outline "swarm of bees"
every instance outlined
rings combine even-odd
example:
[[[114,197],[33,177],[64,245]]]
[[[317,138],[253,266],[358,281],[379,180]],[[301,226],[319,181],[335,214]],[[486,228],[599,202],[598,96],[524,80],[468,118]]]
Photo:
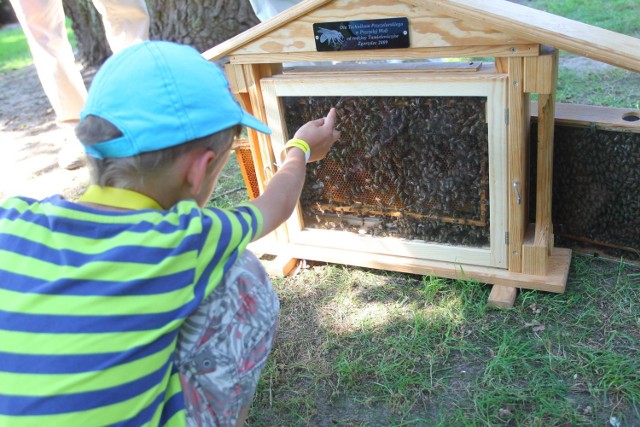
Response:
[[[486,120],[486,97],[284,97],[283,102],[288,131],[291,138],[297,128],[309,120],[324,116],[331,107],[336,107],[341,138],[324,160],[309,165],[301,201],[305,227],[342,230],[374,235],[469,246],[486,246],[489,242],[489,217],[488,134]]]
[[[575,247],[576,243],[595,249],[604,254],[636,261],[640,259],[640,133],[625,133],[581,127],[555,126],[552,216],[555,234],[560,237],[558,244]],[[535,180],[535,156],[531,157],[532,180]],[[536,141],[536,127],[532,126],[532,142]],[[535,204],[531,203],[531,218],[535,217]],[[535,199],[535,191],[530,195]],[[535,155],[535,146],[531,151]]]

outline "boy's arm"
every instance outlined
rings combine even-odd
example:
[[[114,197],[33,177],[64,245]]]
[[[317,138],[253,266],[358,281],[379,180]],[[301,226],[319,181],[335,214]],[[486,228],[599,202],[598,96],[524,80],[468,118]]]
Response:
[[[285,160],[275,175],[273,176],[262,195],[250,202],[261,211],[263,218],[263,228],[261,234],[256,236],[255,240],[273,231],[291,215],[300,196],[304,182],[306,170],[305,154],[301,149],[294,147],[288,150]],[[302,126],[295,134],[294,138],[303,140],[308,143],[311,153],[310,162],[324,158],[333,144],[340,136],[340,132],[335,130],[336,112],[332,108],[327,117],[309,122]]]

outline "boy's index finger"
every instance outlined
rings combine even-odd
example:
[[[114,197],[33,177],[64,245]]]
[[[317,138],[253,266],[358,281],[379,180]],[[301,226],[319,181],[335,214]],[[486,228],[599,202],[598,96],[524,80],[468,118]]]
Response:
[[[335,108],[331,108],[327,116],[326,117],[324,125],[328,126],[331,128],[335,127],[336,117],[336,112]]]

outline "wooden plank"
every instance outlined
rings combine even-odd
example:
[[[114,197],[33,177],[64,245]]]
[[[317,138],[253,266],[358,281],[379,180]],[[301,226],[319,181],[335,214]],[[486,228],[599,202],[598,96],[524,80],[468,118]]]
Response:
[[[399,218],[406,216],[406,217],[422,219],[429,218],[441,223],[460,224],[470,225],[478,227],[485,227],[487,224],[487,214],[486,203],[487,199],[486,194],[482,194],[480,198],[481,207],[480,212],[480,219],[474,219],[439,215],[433,214],[421,214],[408,212],[367,209],[368,215],[396,217]],[[337,206],[335,202],[342,203],[344,200],[335,201],[331,204],[325,203],[315,203],[313,206],[322,211],[345,213],[345,214],[358,216],[361,210],[358,206]]]
[[[547,273],[548,267],[548,251],[546,245],[536,245],[535,238],[535,224],[530,224],[527,231],[522,247],[522,267],[522,273],[543,276]]]
[[[294,258],[287,256],[277,256],[275,259],[267,261],[261,261],[268,275],[274,277],[284,277],[288,276],[293,275],[299,265],[300,259]]]
[[[525,58],[524,77],[523,81],[524,85],[524,91],[528,93],[549,94],[554,93],[557,83],[551,80],[553,76],[548,73],[547,70],[551,70],[554,65],[554,61],[558,60],[554,58],[555,50],[543,49],[543,53],[537,57],[529,57]]]
[[[381,254],[401,254],[407,257],[419,259],[448,260],[455,260],[460,263],[495,267],[495,262],[492,256],[492,252],[490,247],[457,246],[428,242],[420,240],[408,240],[390,237],[380,238],[365,234],[358,234],[344,231],[309,229],[305,229],[295,233],[291,231],[289,240],[293,243],[302,244],[321,248],[347,250],[364,253]]]
[[[292,244],[287,249],[288,253],[292,254],[301,259],[314,260],[376,269],[442,277],[463,280],[475,280],[481,283],[527,289],[533,289],[550,292],[561,293],[565,291],[571,257],[571,250],[562,248],[553,248],[549,260],[549,269],[545,276],[510,272],[504,269],[466,265],[453,262],[441,262],[430,260],[403,257],[396,254],[374,254],[347,250],[323,248],[313,246]]]
[[[257,180],[259,194],[264,190],[264,185],[266,180],[265,173],[265,166],[260,151],[259,133],[250,128],[246,128],[248,134],[250,149],[252,157],[252,161]],[[246,92],[237,94],[239,102],[243,109],[253,115],[253,109],[249,93]],[[249,185],[246,180],[245,184]]]
[[[555,121],[556,125],[560,125],[584,127],[607,130],[636,132],[640,133],[640,109],[633,109],[593,106],[577,104],[555,103]],[[532,101],[531,108],[534,113],[533,116],[537,121],[537,115],[538,104]]]
[[[480,2],[476,0],[440,0],[428,2],[429,8],[444,14],[509,33],[537,42],[636,72],[640,72],[640,39],[624,35],[514,3],[501,0],[484,0]],[[405,0],[419,8],[425,4],[425,0]]]
[[[234,49],[232,54],[268,54],[300,52],[313,52],[317,51],[313,23],[366,20],[406,17],[410,17],[409,34],[411,49],[424,48],[466,46],[483,46],[508,45],[512,47],[529,43],[516,34],[507,34],[483,24],[473,23],[434,12],[427,7],[427,2],[423,2],[419,8],[403,0],[335,0],[324,7],[318,8],[263,35],[259,38]],[[368,50],[358,50],[361,55]]]
[[[503,286],[497,285],[493,285],[491,292],[488,299],[487,305],[490,307],[505,309],[506,308],[512,308],[515,302],[518,292],[518,288],[514,287]]]
[[[307,0],[292,6],[270,19],[257,25],[218,45],[202,53],[202,55],[206,60],[214,61],[221,58],[234,50],[263,36],[285,24],[313,10],[333,1],[334,0]]]
[[[301,76],[282,74],[263,81],[263,83],[272,81],[276,86],[276,96],[473,96],[498,97],[502,87],[506,81],[506,76],[492,73],[431,73],[426,75],[418,73],[381,73],[373,75],[365,74],[361,76],[356,74],[340,77],[332,75]],[[500,122],[504,123],[504,110],[497,112]],[[503,105],[505,100],[499,99]]]
[[[508,254],[509,270],[513,272],[522,272],[522,245],[528,221],[528,149],[530,114],[529,108],[529,96],[523,92],[523,58],[508,58],[509,83],[508,148],[507,153],[509,169],[508,174],[509,187],[508,192],[509,205],[508,209],[509,235]]]
[[[292,257],[287,249],[288,247],[277,240],[275,233],[273,233],[259,239],[259,240],[252,242],[248,245],[247,249],[253,252],[260,260],[268,275],[275,277],[289,276],[295,273],[299,267],[300,261],[298,258]],[[276,258],[270,259],[265,255],[272,255]]]
[[[432,58],[486,57],[538,56],[540,44],[528,43],[529,44],[505,45],[461,46],[446,47],[399,49],[352,51],[321,52],[311,51],[276,53],[278,52],[241,54],[231,53],[228,58],[231,63],[244,64],[283,62],[311,62],[334,61],[358,61],[391,60],[414,60]]]
[[[508,63],[508,59],[503,57],[498,57],[500,58],[495,58],[495,67],[497,72],[500,73],[508,73],[509,67]]]
[[[391,71],[394,72],[418,72],[422,73],[437,72],[474,72],[479,71],[483,64],[482,62],[420,62],[398,63],[367,63],[351,64],[353,63],[342,64],[303,66],[286,67],[283,74],[307,74],[330,73],[343,75],[348,74],[378,73]]]
[[[260,79],[264,77],[270,77],[262,74],[264,70],[260,65],[244,65],[244,73],[247,80],[251,105],[251,113],[263,122],[267,123],[266,116],[262,94]],[[257,135],[257,139],[259,143],[256,148],[260,154],[260,158],[263,169],[260,174],[264,177],[261,183],[261,192],[263,191],[267,181],[269,180],[274,172],[273,169],[275,158],[271,149],[270,136],[265,134],[253,131]]]
[[[558,52],[556,51],[552,57],[553,61],[545,63],[547,79],[554,82],[553,87],[549,94],[540,94],[538,106],[538,128],[536,198],[536,220],[535,245],[549,248],[553,245],[552,204],[553,162],[554,124],[555,110],[555,85],[557,81],[558,67]]]
[[[275,73],[281,71],[281,65],[253,64],[255,65],[244,65],[244,72],[249,88],[249,92],[252,110],[253,115],[265,123],[268,123],[263,96],[261,84],[261,79],[270,77]],[[259,145],[257,148],[257,156],[263,169],[261,172],[264,179],[261,183],[260,191],[263,192],[268,182],[275,172],[276,159],[272,149],[270,136],[250,130],[254,134],[256,134]],[[288,232],[285,224],[283,224],[275,230],[278,240],[284,242],[288,242]]]
[[[241,65],[229,64],[225,64],[225,69],[226,75],[230,85],[231,90],[235,94],[244,93],[248,93],[248,85],[244,75],[243,67]]]

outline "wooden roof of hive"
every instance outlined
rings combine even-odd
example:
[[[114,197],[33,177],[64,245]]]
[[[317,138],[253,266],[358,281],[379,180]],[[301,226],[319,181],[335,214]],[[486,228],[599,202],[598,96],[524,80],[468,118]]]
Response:
[[[228,55],[234,62],[284,62],[285,56],[277,55],[295,53],[309,60],[326,60],[339,57],[342,52],[316,52],[312,23],[402,17],[409,18],[411,49],[434,50],[453,47],[459,49],[460,56],[473,56],[474,46],[491,46],[497,56],[538,55],[539,45],[545,45],[640,73],[640,39],[618,33],[503,0],[305,0],[268,20],[204,52],[203,56],[209,60],[216,60]],[[384,50],[387,57],[400,57],[407,49]]]

